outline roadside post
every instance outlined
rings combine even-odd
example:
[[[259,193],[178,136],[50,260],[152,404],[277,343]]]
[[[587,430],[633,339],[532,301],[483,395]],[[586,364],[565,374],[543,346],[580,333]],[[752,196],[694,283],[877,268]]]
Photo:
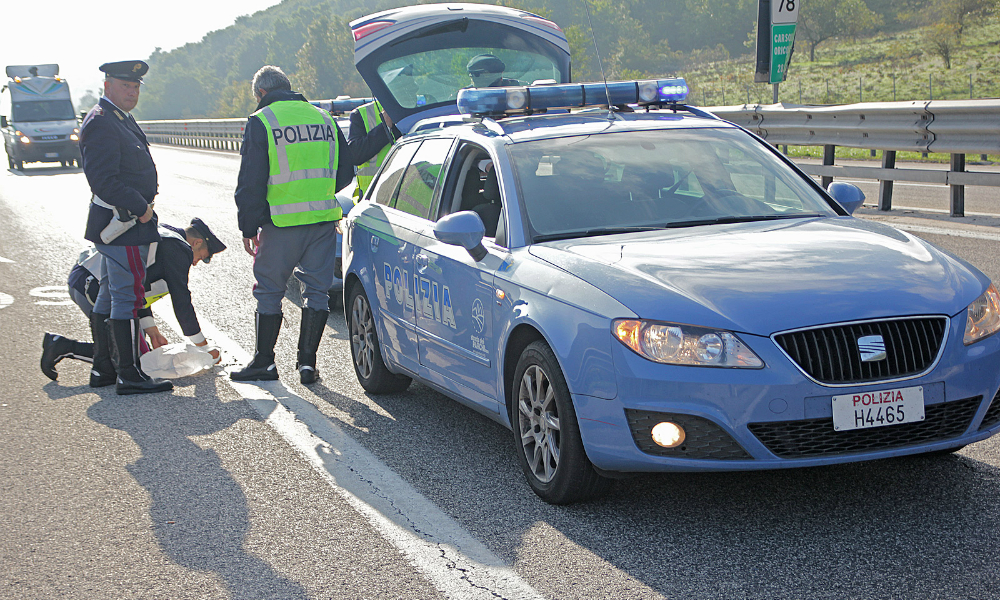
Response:
[[[801,0],[758,0],[758,32],[756,50],[755,82],[767,82],[773,85],[773,102],[778,104],[778,85],[786,79],[790,57],[793,50],[798,11]]]

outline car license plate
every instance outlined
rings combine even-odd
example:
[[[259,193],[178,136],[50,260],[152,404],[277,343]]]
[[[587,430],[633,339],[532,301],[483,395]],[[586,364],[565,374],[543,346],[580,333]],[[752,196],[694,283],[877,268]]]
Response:
[[[46,154],[45,152],[45,157],[50,158],[54,158],[59,156],[59,153],[57,152],[47,152]]]
[[[834,396],[832,400],[834,430],[843,431],[879,427],[921,421],[925,419],[923,386],[911,387]]]

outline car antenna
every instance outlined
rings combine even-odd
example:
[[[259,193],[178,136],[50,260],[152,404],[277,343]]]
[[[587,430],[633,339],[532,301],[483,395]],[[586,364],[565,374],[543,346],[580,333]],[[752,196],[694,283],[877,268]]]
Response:
[[[605,75],[598,45],[595,34],[589,9],[590,0],[586,0],[584,2],[588,18],[588,22],[590,27],[600,68],[608,102],[609,112],[609,120],[614,121],[614,112],[610,97],[609,89],[606,76]]]

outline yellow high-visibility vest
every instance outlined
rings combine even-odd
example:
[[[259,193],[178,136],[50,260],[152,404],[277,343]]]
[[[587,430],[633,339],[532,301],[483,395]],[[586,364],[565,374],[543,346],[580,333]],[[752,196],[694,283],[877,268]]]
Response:
[[[356,200],[360,198],[368,188],[375,175],[381,166],[392,144],[391,143],[384,146],[373,158],[359,166],[357,170],[357,186],[354,196]],[[376,99],[375,101],[362,105],[359,109],[364,125],[366,134],[378,126],[384,122],[381,117],[382,108]]]
[[[342,211],[336,199],[336,177],[339,160],[338,130],[329,113],[306,102],[298,101],[277,101],[251,115],[261,120],[268,133],[269,176],[266,196],[274,226],[283,227],[341,220]]]

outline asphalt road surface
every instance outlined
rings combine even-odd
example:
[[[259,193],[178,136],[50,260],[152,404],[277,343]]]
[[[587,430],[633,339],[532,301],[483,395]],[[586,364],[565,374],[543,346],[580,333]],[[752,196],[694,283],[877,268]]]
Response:
[[[153,147],[161,181],[157,209],[162,222],[180,225],[200,215],[230,248],[191,272],[191,286],[203,328],[223,351],[223,368],[177,381],[173,394],[117,397],[112,388],[90,389],[85,364],[68,360],[59,364],[59,380],[51,383],[38,369],[43,331],[88,339],[87,322],[65,294],[65,279],[80,249],[89,193],[82,171],[30,164],[25,172],[0,171],[0,473],[0,599],[266,599],[693,598],[1000,599],[1000,439],[987,440],[950,455],[790,471],[643,476],[619,481],[604,500],[557,508],[540,501],[522,480],[510,431],[419,384],[399,395],[367,396],[355,380],[343,315],[330,316],[318,363],[323,379],[309,389],[299,384],[293,367],[301,301],[294,287],[287,295],[277,363],[283,382],[232,384],[224,370],[247,360],[254,343],[251,258],[243,252],[232,196],[239,162],[237,154]],[[967,218],[947,218],[948,193],[945,187],[898,184],[891,214],[863,207],[858,214],[907,229],[975,264],[995,280],[1000,279],[1000,191],[967,187]],[[155,305],[162,331],[173,341],[181,341],[168,300]],[[873,203],[878,186],[861,183]]]

